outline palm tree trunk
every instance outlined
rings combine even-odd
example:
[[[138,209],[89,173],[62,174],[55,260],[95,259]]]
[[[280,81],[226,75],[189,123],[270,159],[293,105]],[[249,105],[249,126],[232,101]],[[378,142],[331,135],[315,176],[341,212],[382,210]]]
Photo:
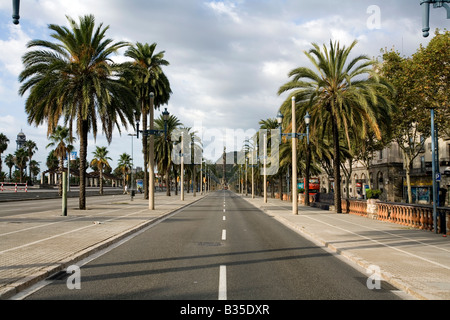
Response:
[[[336,213],[342,213],[341,198],[340,174],[340,152],[339,137],[339,133],[338,126],[336,118],[332,115],[332,128],[333,132],[334,152],[334,159],[333,164],[334,170],[334,201]]]
[[[62,156],[59,162],[59,171],[60,171],[58,175],[59,178],[58,191],[59,196],[62,196],[62,181],[63,165],[63,158]]]
[[[80,159],[79,176],[80,180],[79,191],[79,210],[86,210],[86,196],[85,192],[86,184],[86,167],[87,149],[88,139],[87,141],[88,131],[88,120],[80,120]]]
[[[171,171],[167,170],[166,177],[166,196],[171,196],[170,183],[170,172]]]
[[[99,180],[100,186],[100,195],[103,195],[103,168],[99,168],[99,176],[100,182]]]

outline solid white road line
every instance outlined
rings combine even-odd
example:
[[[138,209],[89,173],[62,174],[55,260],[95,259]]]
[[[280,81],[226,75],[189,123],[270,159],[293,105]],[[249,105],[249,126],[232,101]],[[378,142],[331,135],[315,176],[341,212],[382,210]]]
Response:
[[[221,265],[220,267],[219,274],[219,285],[218,300],[227,300],[227,292],[226,273],[226,267],[225,265]]]

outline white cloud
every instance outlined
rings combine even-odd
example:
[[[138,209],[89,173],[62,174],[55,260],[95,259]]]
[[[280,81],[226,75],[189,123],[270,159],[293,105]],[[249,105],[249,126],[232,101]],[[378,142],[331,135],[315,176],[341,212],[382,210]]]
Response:
[[[228,16],[233,22],[237,23],[241,23],[241,19],[237,13],[236,11],[236,7],[234,3],[228,1],[226,2],[218,1],[220,2],[210,2],[205,4],[210,8],[217,14],[220,16],[223,15]]]
[[[7,40],[0,40],[0,63],[3,69],[7,71],[11,75],[17,77],[22,70],[23,66],[22,63],[21,58],[26,51],[26,44],[32,39],[27,35],[25,34],[20,26],[9,25],[8,30],[9,36]]]

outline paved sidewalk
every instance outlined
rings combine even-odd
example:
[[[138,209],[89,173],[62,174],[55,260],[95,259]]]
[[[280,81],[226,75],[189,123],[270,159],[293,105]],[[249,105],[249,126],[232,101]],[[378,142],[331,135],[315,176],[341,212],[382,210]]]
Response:
[[[367,272],[368,277],[379,267],[382,280],[407,293],[416,299],[427,300],[450,300],[450,238],[433,232],[415,229],[396,224],[374,220],[364,217],[348,214],[337,214],[331,211],[326,211],[315,208],[299,205],[299,215],[293,215],[291,203],[277,199],[269,199],[265,204],[263,198],[252,199],[251,196],[241,196],[246,200],[264,211],[269,215],[320,245],[346,258]]]
[[[0,217],[0,300],[10,298],[21,291],[83,259],[144,228],[172,213],[204,197],[198,193],[194,198],[192,193],[185,194],[185,199],[181,202],[180,195],[168,197],[162,193],[156,193],[155,198],[155,210],[148,210],[148,200],[144,199],[143,195],[139,194],[131,201],[129,195],[119,195],[112,197],[111,201],[98,204],[97,197],[95,201],[88,201],[88,210],[69,209],[67,216],[61,216],[61,209],[34,213]]]

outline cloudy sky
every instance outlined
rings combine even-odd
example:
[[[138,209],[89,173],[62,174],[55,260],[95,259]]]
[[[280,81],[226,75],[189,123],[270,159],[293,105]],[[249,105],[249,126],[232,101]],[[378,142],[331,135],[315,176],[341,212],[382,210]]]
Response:
[[[336,39],[346,46],[356,39],[359,43],[352,54],[365,54],[379,59],[381,49],[394,47],[406,56],[412,55],[421,44],[426,45],[432,37],[422,38],[422,10],[419,0],[326,0],[318,1],[296,0],[227,0],[223,1],[203,0],[35,0],[21,1],[19,25],[13,25],[11,0],[0,1],[0,131],[12,141],[3,156],[16,150],[16,135],[22,130],[28,138],[39,144],[34,159],[41,162],[41,169],[46,170],[45,162],[49,151],[46,126],[41,127],[29,126],[24,108],[25,97],[18,96],[18,75],[23,67],[20,59],[26,51],[26,43],[33,39],[49,39],[48,24],[67,25],[66,14],[76,19],[81,15],[94,14],[97,22],[111,26],[106,36],[118,41],[157,43],[157,51],[165,51],[165,57],[171,64],[164,69],[171,83],[173,94],[167,107],[170,113],[177,116],[186,127],[202,128],[207,158],[215,158],[221,151],[218,142],[225,141],[230,151],[233,132],[250,132],[257,130],[260,119],[274,118],[285,96],[277,96],[278,88],[289,80],[286,73],[299,66],[310,66],[303,52],[311,48],[311,43],[324,44]],[[117,164],[119,154],[132,153],[130,129],[116,134],[109,148],[113,169]],[[445,9],[431,9],[431,28],[449,28],[450,20],[446,20]],[[89,161],[96,146],[108,146],[101,132],[95,141],[90,135],[88,154]],[[141,143],[134,139],[133,150],[136,165],[143,166]],[[236,149],[240,148],[242,141],[237,141]],[[120,54],[114,59],[125,60]],[[162,110],[155,113],[157,117]]]

